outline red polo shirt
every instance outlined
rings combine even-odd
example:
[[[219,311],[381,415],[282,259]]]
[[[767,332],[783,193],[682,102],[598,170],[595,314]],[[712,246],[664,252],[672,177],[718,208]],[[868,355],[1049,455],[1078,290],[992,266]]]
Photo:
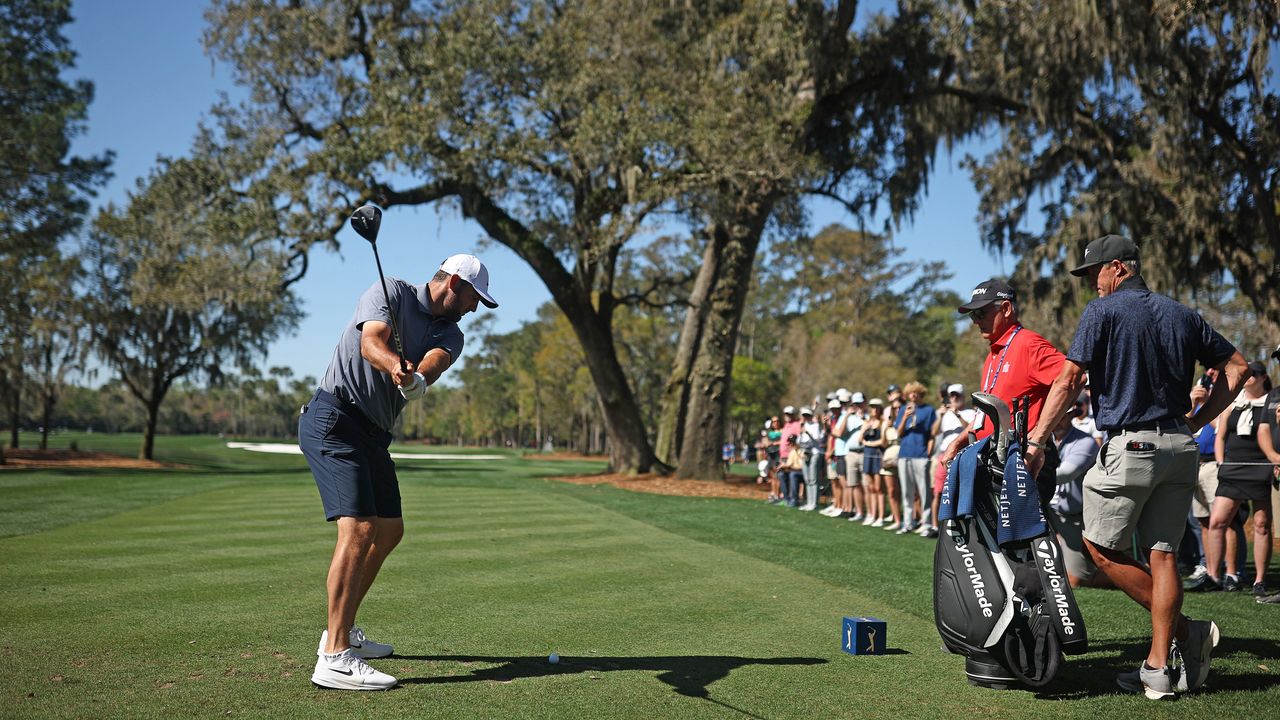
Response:
[[[998,397],[1007,403],[1012,411],[1013,398],[1030,395],[1030,405],[1028,413],[1028,429],[1035,428],[1050,388],[1061,371],[1065,359],[1063,354],[1039,334],[1019,325],[1009,329],[998,341],[991,344],[981,375],[981,389]],[[979,439],[991,435],[991,422],[984,417],[983,426],[975,433]]]

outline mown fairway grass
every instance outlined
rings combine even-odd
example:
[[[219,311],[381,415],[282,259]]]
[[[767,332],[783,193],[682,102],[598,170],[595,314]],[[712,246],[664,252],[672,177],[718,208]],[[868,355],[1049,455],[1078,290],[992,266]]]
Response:
[[[1113,674],[1140,662],[1147,623],[1144,612],[1115,592],[1081,592],[1093,651],[1073,659],[1050,693],[981,690],[964,684],[961,659],[943,653],[931,620],[931,543],[751,501],[673,498],[555,482],[541,476],[594,471],[598,464],[537,461],[407,461],[400,464],[407,534],[367,601],[359,619],[374,638],[396,642],[398,656],[373,663],[400,678],[403,687],[387,693],[318,692],[308,683],[324,612],[324,577],[335,531],[323,521],[313,483],[301,458],[230,451],[216,438],[159,438],[158,458],[190,467],[157,471],[0,471],[0,584],[6,595],[0,633],[0,717],[380,717],[710,718],[1115,717],[1273,717],[1280,704],[1280,609],[1257,605],[1244,593],[1187,597],[1191,615],[1216,618],[1225,632],[1207,689],[1167,705],[1113,692]],[[855,614],[887,619],[890,656],[854,658],[838,649],[840,617]],[[78,436],[79,447],[133,452],[137,439]],[[563,657],[559,666],[545,662],[551,650]]]

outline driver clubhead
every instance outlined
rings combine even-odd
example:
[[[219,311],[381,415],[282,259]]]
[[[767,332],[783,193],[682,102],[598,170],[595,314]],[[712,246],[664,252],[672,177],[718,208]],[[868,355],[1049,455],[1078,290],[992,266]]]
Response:
[[[368,204],[358,208],[351,216],[350,221],[352,228],[363,238],[372,244],[376,244],[382,215],[381,209],[374,205]]]
[[[1005,462],[1009,440],[1007,432],[1010,428],[1010,410],[1007,404],[998,397],[992,394],[983,392],[975,392],[970,395],[974,406],[987,415],[989,419],[993,424],[993,436],[996,442],[997,457],[1001,465]]]

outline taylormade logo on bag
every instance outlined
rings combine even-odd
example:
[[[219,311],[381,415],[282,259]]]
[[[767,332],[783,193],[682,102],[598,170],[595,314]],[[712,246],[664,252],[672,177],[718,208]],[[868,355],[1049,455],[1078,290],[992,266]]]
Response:
[[[1075,635],[1075,625],[1070,616],[1070,611],[1064,586],[1066,582],[1057,571],[1057,548],[1047,539],[1041,539],[1036,544],[1036,551],[1049,582],[1051,597],[1059,615],[1061,628],[1066,635]]]
[[[957,549],[961,554],[973,592],[984,617],[993,617],[992,603],[986,596],[984,583],[980,572],[976,569],[973,552],[969,550],[964,535],[948,527],[948,532]]]

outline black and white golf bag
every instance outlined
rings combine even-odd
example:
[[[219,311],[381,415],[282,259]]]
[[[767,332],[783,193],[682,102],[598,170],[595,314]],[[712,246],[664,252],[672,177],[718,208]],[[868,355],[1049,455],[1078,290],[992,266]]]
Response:
[[[990,439],[966,448],[949,475],[934,562],[934,601],[936,626],[948,651],[965,656],[966,673],[970,684],[989,688],[1042,687],[1054,680],[1065,655],[1087,652],[1087,638],[1084,623],[1070,586],[1057,539],[1045,521],[1035,482],[1027,482],[1016,450],[1019,439],[1025,444],[1025,407],[1011,427],[1009,409],[1003,401],[988,393],[973,393],[974,404],[996,426]],[[1011,519],[1011,505],[1018,512],[1017,494],[1024,498],[1023,515],[1033,506],[1035,514],[1021,538],[1010,528],[1017,525],[1017,517]],[[1013,465],[1006,474],[1006,462],[1017,463],[1016,476]]]

